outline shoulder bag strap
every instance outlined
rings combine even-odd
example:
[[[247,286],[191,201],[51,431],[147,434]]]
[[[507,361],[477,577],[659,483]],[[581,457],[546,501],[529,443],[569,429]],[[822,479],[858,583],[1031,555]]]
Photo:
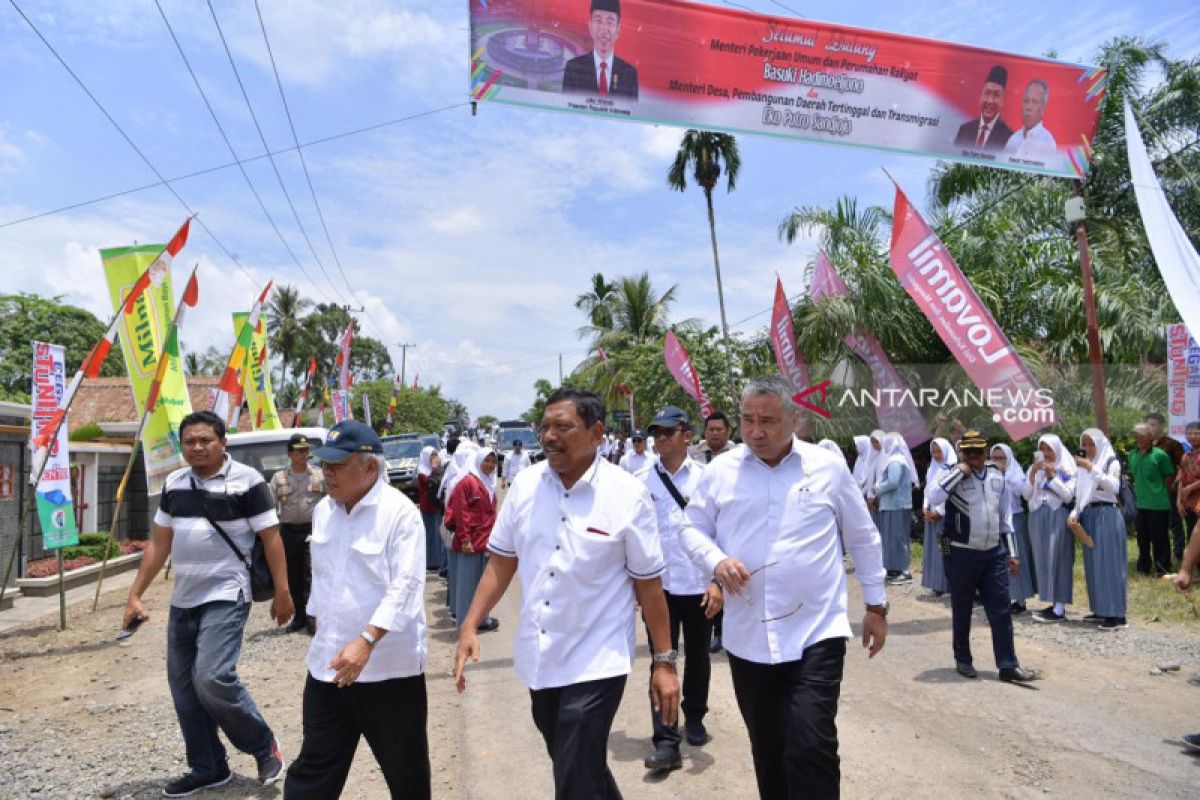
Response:
[[[208,492],[197,484],[193,476],[189,476],[193,489],[204,493],[205,497],[205,505],[204,518],[222,538],[234,553],[238,560],[244,564],[248,570],[251,569],[251,565],[245,556],[225,531],[212,517],[207,508],[207,498]]]
[[[661,463],[656,461],[654,465],[655,470],[663,484],[681,509],[685,509],[688,503],[682,496],[673,482],[670,476],[662,466]]]

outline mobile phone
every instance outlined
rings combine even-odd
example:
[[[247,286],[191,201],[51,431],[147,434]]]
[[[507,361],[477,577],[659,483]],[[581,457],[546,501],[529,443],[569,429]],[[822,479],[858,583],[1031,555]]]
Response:
[[[129,626],[120,630],[115,637],[117,641],[122,641],[131,637],[138,629],[144,621],[144,619],[140,617],[135,617],[129,625]]]

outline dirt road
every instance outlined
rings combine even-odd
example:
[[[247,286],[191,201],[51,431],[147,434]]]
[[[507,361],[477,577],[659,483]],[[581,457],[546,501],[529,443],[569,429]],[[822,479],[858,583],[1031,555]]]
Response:
[[[839,719],[845,797],[1195,797],[1200,791],[1200,760],[1184,754],[1172,738],[1200,729],[1200,689],[1187,681],[1200,670],[1200,635],[1133,620],[1131,630],[1106,634],[1081,625],[1048,626],[1019,621],[1016,642],[1023,664],[1043,670],[1045,678],[1030,689],[998,683],[981,614],[977,614],[974,645],[982,680],[966,682],[952,671],[948,606],[916,587],[892,592],[891,633],[883,653],[871,662],[854,641],[849,651]],[[127,645],[113,642],[124,592],[107,593],[97,614],[73,607],[70,630],[60,634],[48,618],[0,636],[0,797],[157,797],[163,779],[183,773],[182,748],[164,676],[164,619],[170,583],[159,580],[146,595],[152,619]],[[444,589],[436,579],[429,584],[429,725],[435,798],[539,798],[552,796],[549,763],[529,715],[528,691],[515,680],[511,667],[511,640],[518,599],[513,592],[498,609],[501,631],[482,637],[483,659],[470,670],[468,693],[458,696],[449,677],[455,634],[443,607]],[[649,775],[640,764],[650,744],[644,654],[630,680],[610,741],[611,765],[626,798],[754,796],[748,743],[735,705],[725,656],[715,658],[708,725],[714,741],[703,748],[685,748],[685,768],[667,776]],[[241,672],[289,755],[298,750],[305,637],[268,628],[265,607],[258,607],[248,627]],[[382,798],[388,795],[364,744],[345,797]],[[211,798],[278,796],[253,784],[251,758],[235,753],[230,762],[239,779]],[[1162,661],[1175,661],[1182,669],[1156,677],[1149,672]]]

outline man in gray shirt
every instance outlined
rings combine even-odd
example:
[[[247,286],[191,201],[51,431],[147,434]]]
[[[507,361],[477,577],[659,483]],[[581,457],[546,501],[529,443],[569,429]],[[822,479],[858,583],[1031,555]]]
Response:
[[[181,420],[179,434],[188,468],[177,470],[166,478],[151,538],[126,602],[122,625],[127,629],[150,619],[140,598],[170,554],[176,574],[167,624],[167,677],[186,749],[189,773],[163,787],[164,797],[185,797],[203,789],[227,784],[232,778],[218,728],[236,748],[256,758],[261,784],[274,784],[283,774],[283,761],[277,741],[237,674],[236,667],[252,599],[248,563],[256,535],[262,539],[276,591],[270,612],[279,626],[288,622],[293,611],[274,501],[260,473],[225,454],[225,424],[212,412],[195,412]],[[241,559],[221,534],[222,530],[242,555]]]

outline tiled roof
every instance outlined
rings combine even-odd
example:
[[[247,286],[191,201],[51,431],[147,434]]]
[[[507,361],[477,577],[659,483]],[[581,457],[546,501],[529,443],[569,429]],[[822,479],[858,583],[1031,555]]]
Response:
[[[130,383],[128,378],[96,378],[84,380],[71,406],[69,417],[69,427],[72,432],[88,424],[103,422],[136,422],[138,418]],[[207,409],[210,404],[210,389],[215,390],[220,378],[213,376],[195,376],[186,379],[193,409]]]

